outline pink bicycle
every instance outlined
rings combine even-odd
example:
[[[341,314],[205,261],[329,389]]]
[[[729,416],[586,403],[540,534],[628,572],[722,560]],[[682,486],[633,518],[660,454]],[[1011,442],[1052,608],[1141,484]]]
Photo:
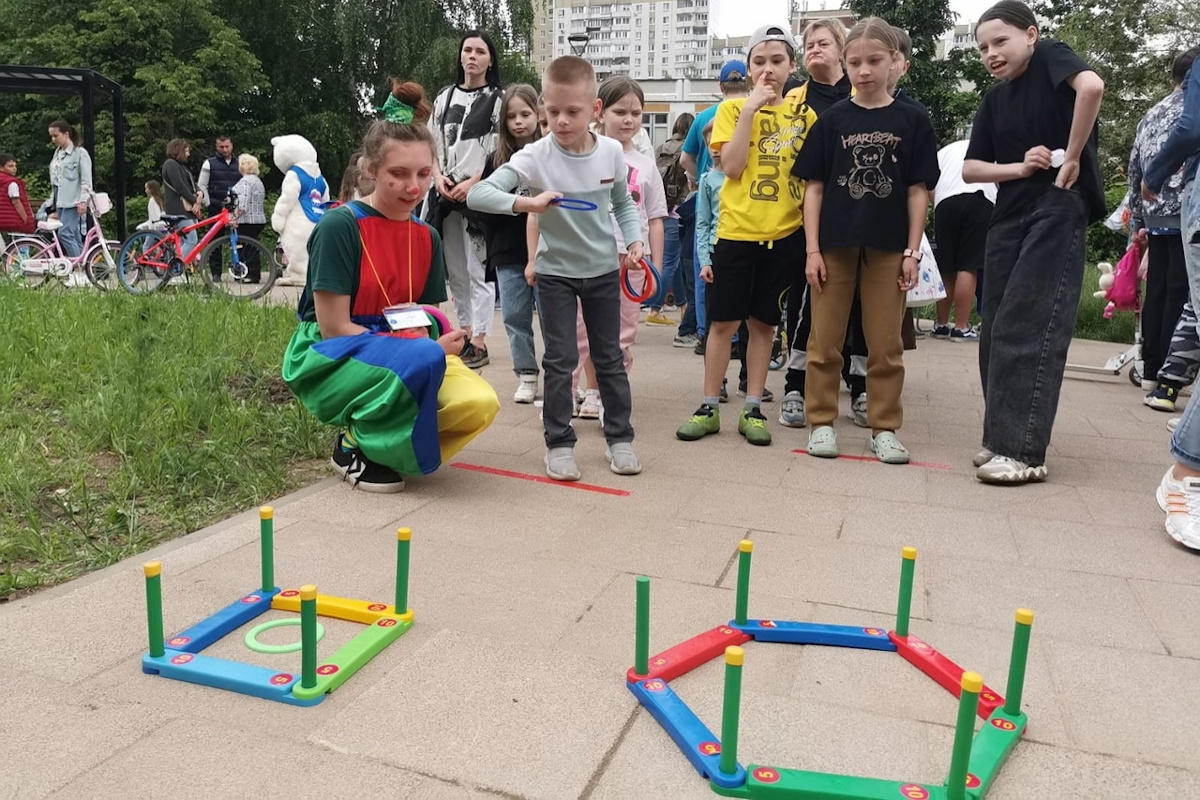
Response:
[[[72,276],[85,275],[90,283],[102,290],[119,287],[117,264],[121,247],[120,243],[107,241],[98,220],[107,208],[98,207],[94,196],[87,201],[89,213],[94,217],[94,224],[88,229],[80,255],[73,258],[65,254],[57,232],[63,226],[60,220],[39,221],[37,234],[19,235],[11,239],[4,251],[4,271],[10,280],[35,288],[54,282],[67,286],[81,285],[81,279]]]

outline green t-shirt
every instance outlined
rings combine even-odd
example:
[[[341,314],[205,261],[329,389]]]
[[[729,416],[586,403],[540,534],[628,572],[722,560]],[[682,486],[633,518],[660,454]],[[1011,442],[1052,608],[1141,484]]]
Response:
[[[353,201],[326,213],[308,241],[309,265],[307,284],[299,303],[298,313],[302,321],[316,322],[313,291],[321,291],[350,296],[351,318],[380,317],[385,306],[411,302],[438,306],[447,299],[445,266],[440,236],[432,227],[415,217],[406,221],[390,220],[362,201]]]

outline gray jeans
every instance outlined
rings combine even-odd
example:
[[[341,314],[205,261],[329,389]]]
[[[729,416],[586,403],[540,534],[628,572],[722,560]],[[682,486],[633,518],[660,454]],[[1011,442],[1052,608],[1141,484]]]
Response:
[[[1035,465],[1044,463],[1059,399],[1068,351],[1078,311],[1085,257],[1086,202],[1078,192],[1049,186],[1037,200],[1021,211],[992,223],[987,236],[979,362],[985,405],[983,446],[992,452]]]
[[[574,446],[577,438],[571,424],[573,408],[572,373],[579,361],[576,331],[577,312],[581,308],[604,412],[603,430],[607,443],[631,442],[635,436],[631,422],[631,394],[620,342],[621,299],[618,272],[614,271],[596,278],[571,278],[538,274],[537,281],[539,316],[545,350],[543,357],[544,391],[543,419],[545,443],[548,448]]]

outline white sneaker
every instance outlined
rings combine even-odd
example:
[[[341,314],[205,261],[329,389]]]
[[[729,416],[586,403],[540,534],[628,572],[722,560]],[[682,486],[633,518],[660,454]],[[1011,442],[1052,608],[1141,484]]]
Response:
[[[846,416],[857,426],[864,428],[870,427],[867,414],[867,399],[865,391],[854,399],[851,404]]]
[[[554,480],[567,482],[580,480],[581,474],[577,465],[572,447],[557,447],[548,449],[545,458],[547,476]]]
[[[636,475],[642,471],[641,465],[634,452],[630,443],[621,442],[610,445],[606,450],[606,456],[612,472],[619,475]]]
[[[1190,549],[1200,550],[1200,478],[1188,477],[1182,481],[1183,490],[1169,492],[1166,497],[1166,511],[1165,530],[1178,543]]]
[[[77,271],[73,271],[63,284],[69,288],[74,288],[83,287],[89,285],[89,282],[85,275]]]
[[[1047,469],[1045,465],[1032,465],[1007,457],[997,455],[978,468],[976,475],[977,479],[984,483],[1014,485],[1044,481],[1047,477]]]
[[[515,403],[530,404],[534,402],[536,398],[537,388],[537,375],[521,375],[519,378],[519,383],[513,398]]]
[[[987,449],[982,449],[972,460],[972,464],[976,469],[987,463],[995,457],[994,453]]]
[[[1182,417],[1175,417],[1168,420],[1166,426],[1168,431],[1173,434],[1178,426],[1178,425]]]
[[[600,419],[603,409],[598,390],[588,389],[585,393],[584,397],[580,406],[579,418],[584,419]]]
[[[1156,499],[1160,508],[1164,513],[1168,512],[1168,495],[1174,493],[1180,493],[1185,492],[1186,488],[1183,480],[1178,480],[1173,477],[1174,466],[1167,468],[1167,470],[1164,476],[1156,490]]]

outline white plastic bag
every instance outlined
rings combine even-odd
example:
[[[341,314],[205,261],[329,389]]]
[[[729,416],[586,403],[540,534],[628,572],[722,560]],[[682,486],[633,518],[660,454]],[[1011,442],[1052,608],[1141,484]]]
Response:
[[[934,254],[927,237],[923,233],[920,248],[922,257],[918,265],[918,282],[907,294],[906,307],[911,308],[920,308],[944,299],[947,295]]]

